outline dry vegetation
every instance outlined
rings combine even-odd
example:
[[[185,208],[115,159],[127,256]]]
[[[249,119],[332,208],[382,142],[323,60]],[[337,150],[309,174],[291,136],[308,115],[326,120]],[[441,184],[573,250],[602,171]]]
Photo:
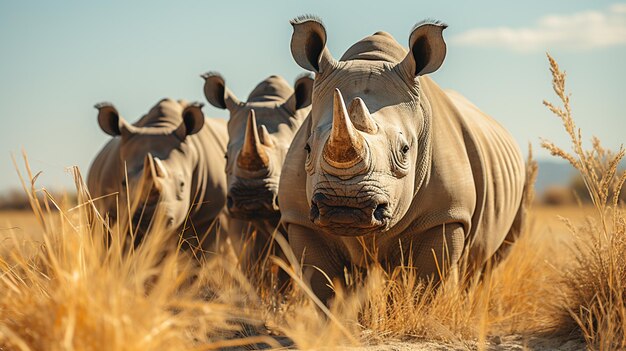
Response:
[[[302,349],[383,344],[396,340],[431,340],[466,349],[497,347],[508,335],[518,335],[529,346],[536,337],[582,338],[590,349],[609,350],[626,347],[626,299],[625,223],[618,197],[625,175],[616,176],[617,165],[624,154],[623,148],[614,154],[603,149],[595,138],[590,152],[583,149],[580,132],[573,122],[565,87],[565,76],[550,57],[554,89],[564,107],[546,104],[562,121],[572,140],[573,153],[569,153],[546,140],[543,145],[554,154],[567,160],[579,170],[593,202],[595,215],[582,222],[564,222],[569,231],[564,234],[547,231],[539,222],[529,223],[503,262],[479,276],[467,276],[462,268],[442,267],[442,282],[437,286],[417,279],[409,264],[389,272],[377,265],[370,266],[367,274],[345,274],[347,289],[338,289],[334,303],[328,308],[314,297],[304,283],[297,261],[289,254],[287,262],[272,257],[267,265],[255,268],[260,279],[247,279],[230,254],[221,254],[197,263],[176,245],[169,245],[156,224],[143,243],[134,250],[124,249],[124,237],[97,215],[80,176],[76,170],[77,199],[58,203],[42,189],[36,189],[33,176],[27,166],[25,190],[40,227],[41,238],[34,240],[15,230],[2,242],[0,261],[0,350],[202,350],[241,345],[279,347],[279,341]],[[271,281],[278,265],[293,277],[292,286],[286,291],[277,290]],[[530,186],[537,169],[529,156],[528,181]],[[533,194],[528,192],[524,206],[530,206]]]
[[[583,150],[581,131],[576,126],[572,118],[568,95],[565,89],[565,73],[561,71],[553,58],[549,57],[555,92],[563,104],[562,108],[547,102],[543,103],[561,120],[572,142],[573,155],[550,142],[544,141],[543,146],[555,156],[563,158],[578,170],[599,217],[599,221],[589,221],[583,226],[570,226],[570,230],[575,239],[574,244],[575,261],[573,267],[565,271],[563,284],[569,288],[567,307],[580,328],[588,345],[595,349],[603,350],[622,349],[626,347],[626,259],[624,255],[626,251],[626,224],[619,197],[626,177],[626,171],[619,177],[616,170],[626,152],[622,146],[616,153],[604,149],[597,138],[592,138],[592,149]]]

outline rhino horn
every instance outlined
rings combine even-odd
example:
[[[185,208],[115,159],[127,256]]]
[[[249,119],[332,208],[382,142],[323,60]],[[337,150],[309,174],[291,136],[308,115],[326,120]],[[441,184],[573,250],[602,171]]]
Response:
[[[269,167],[269,157],[264,149],[259,136],[254,110],[250,110],[248,117],[243,146],[237,160],[237,165],[244,170],[253,171],[257,171]]]
[[[269,133],[265,125],[261,125],[260,128],[260,132],[261,140],[263,144],[269,147],[273,147],[274,145],[273,141],[272,141]]]
[[[163,174],[164,168],[162,164],[159,165],[160,161],[154,157],[150,152],[145,156],[144,163],[143,175],[144,179],[144,186],[148,186],[150,187],[155,186],[156,190],[160,190],[160,182],[157,181],[158,178],[162,178]]]
[[[342,96],[338,88],[334,90],[333,112],[333,118],[331,134],[324,147],[323,156],[327,163],[333,167],[340,169],[350,168],[359,162],[365,159],[367,151],[364,144],[365,144],[363,136],[359,133],[353,125],[348,113]]]
[[[134,212],[143,203],[151,199],[154,200],[159,198],[162,190],[162,184],[159,180],[159,170],[155,159],[151,153],[148,153],[144,159],[144,164],[142,176],[137,188],[133,189],[133,194],[130,209]]]
[[[355,127],[359,130],[366,133],[371,134],[376,134],[378,130],[378,126],[377,125],[371,116],[369,111],[363,100],[358,97],[353,100],[348,108],[348,113]]]
[[[168,177],[168,173],[166,168],[163,163],[159,158],[155,157],[154,156],[155,171],[156,171],[155,175],[160,178],[166,178]]]

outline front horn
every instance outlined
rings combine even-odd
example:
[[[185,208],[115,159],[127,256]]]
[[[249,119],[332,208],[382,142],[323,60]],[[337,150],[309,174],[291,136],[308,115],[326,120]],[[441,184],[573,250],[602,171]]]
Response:
[[[250,110],[248,117],[243,146],[237,159],[237,165],[242,169],[253,172],[269,168],[269,157],[264,149],[259,137],[255,114],[254,110]]]
[[[367,156],[367,152],[365,142],[363,137],[354,127],[348,113],[342,96],[338,88],[334,90],[333,113],[333,118],[331,134],[324,147],[323,156],[326,162],[333,167],[340,169],[346,169],[351,167],[364,160]]]

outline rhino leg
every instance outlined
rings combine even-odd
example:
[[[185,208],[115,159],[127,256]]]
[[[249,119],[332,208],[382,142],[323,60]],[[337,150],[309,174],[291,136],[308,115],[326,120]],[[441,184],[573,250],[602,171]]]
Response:
[[[285,261],[282,251],[278,246],[274,239],[274,232],[276,229],[269,231],[270,225],[262,226],[257,226],[258,223],[231,218],[229,218],[228,227],[222,229],[228,234],[228,238],[235,260],[243,272],[248,278],[257,283],[265,278],[264,272],[273,271],[266,265],[271,264],[269,260],[269,256],[277,256]],[[288,274],[279,270],[274,279],[273,285],[278,291],[282,291],[287,287],[290,280]]]
[[[210,218],[203,218],[197,221],[191,219],[185,224],[185,228],[180,238],[181,242],[181,248],[185,251],[189,252],[195,257],[199,259],[203,257],[208,258],[216,254],[225,254],[233,259],[236,253],[241,253],[244,247],[242,241],[246,233],[250,232],[249,223],[245,221],[229,218],[225,212],[220,212],[217,216]]]
[[[181,247],[182,249],[191,253],[198,258],[209,253],[214,253],[218,251],[218,246],[224,236],[221,234],[222,230],[220,229],[223,225],[223,221],[221,221],[219,217],[217,217],[207,221],[207,223],[199,223],[189,220],[186,224],[181,236]],[[199,231],[200,228],[204,228],[204,231]]]
[[[253,262],[257,260],[258,245],[261,241],[257,237],[252,224],[248,221],[232,218],[225,214],[220,223],[223,223],[218,236],[221,245],[216,245],[218,249],[223,250],[226,243],[231,250],[236,260],[243,271],[247,271],[253,266]]]
[[[273,285],[280,293],[285,292],[291,280],[288,274],[277,266],[273,263],[269,263],[269,256],[275,256],[286,263],[288,260],[283,249],[278,243],[275,238],[277,236],[282,236],[287,240],[288,236],[284,227],[273,221],[263,221],[263,224],[254,224],[258,232],[256,240],[259,242],[256,247],[258,258],[257,264],[263,265],[265,270],[269,269],[270,272],[275,272],[275,276],[271,279],[275,279]]]
[[[248,226],[238,231],[231,231],[231,235],[235,234],[236,238],[230,239],[239,243],[235,245],[235,250],[240,253],[240,260],[243,271],[253,275],[258,275],[267,268],[265,266],[270,255],[275,255],[279,256],[279,249],[274,240],[274,230],[269,226],[259,222],[248,222]]]
[[[419,234],[411,233],[400,239],[399,245],[394,247],[392,254],[390,255],[391,261],[387,262],[390,267],[402,266],[415,268],[419,277],[425,279],[434,279],[435,283],[439,281],[441,277],[439,273],[444,275],[452,269],[455,269],[461,257],[463,251],[465,235],[464,230],[462,225],[458,223],[449,223],[451,224],[441,225]]]
[[[507,257],[511,250],[512,246],[521,234],[525,224],[526,215],[527,209],[523,201],[519,208],[511,227],[504,240],[492,257],[490,262],[493,267],[502,261]]]
[[[312,290],[320,300],[328,304],[329,300],[335,295],[326,276],[335,281],[343,276],[343,271],[346,264],[345,256],[339,247],[332,244],[332,240],[325,240],[319,236],[324,235],[304,227],[293,224],[289,224],[287,230],[289,234],[289,241],[296,257],[302,264],[304,277],[309,279]],[[320,271],[324,271],[323,275]]]

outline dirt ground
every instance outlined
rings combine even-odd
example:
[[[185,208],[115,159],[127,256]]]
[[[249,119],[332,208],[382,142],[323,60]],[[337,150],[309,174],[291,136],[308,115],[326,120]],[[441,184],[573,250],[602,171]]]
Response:
[[[518,335],[512,335],[510,336],[491,338],[487,346],[481,350],[496,351],[519,351],[528,350],[547,351],[551,350],[568,351],[572,351],[585,350],[585,343],[581,340],[564,337],[552,338],[544,338],[544,337],[528,339]],[[443,344],[438,342],[428,341],[412,341],[410,342],[392,342],[385,345],[365,348],[369,351],[407,351],[411,350],[420,351],[453,351],[480,350],[478,344],[474,343]],[[354,348],[355,350],[361,348]]]

